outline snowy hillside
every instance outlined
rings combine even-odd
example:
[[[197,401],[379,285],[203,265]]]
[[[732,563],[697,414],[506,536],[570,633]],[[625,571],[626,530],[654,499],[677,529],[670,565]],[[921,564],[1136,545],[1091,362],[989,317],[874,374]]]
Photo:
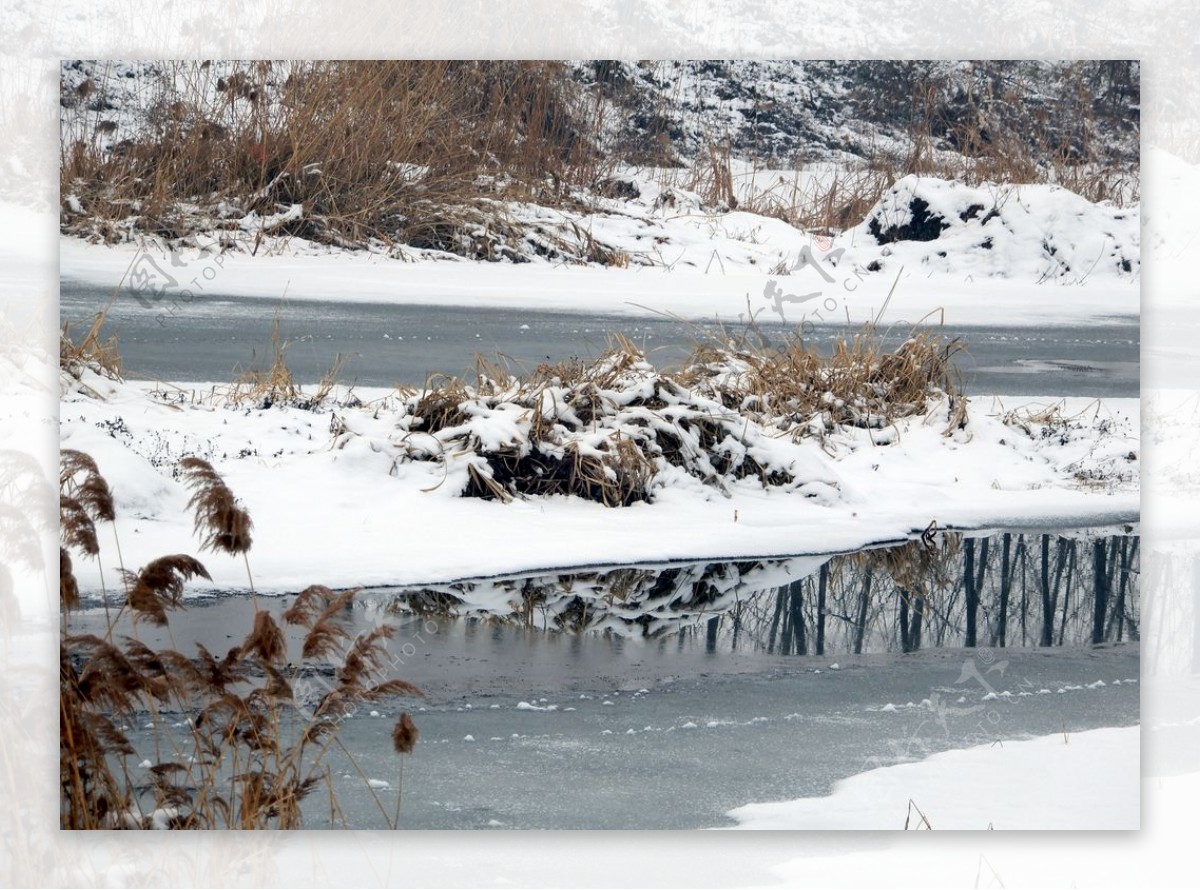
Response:
[[[1138,62],[705,60],[667,61],[593,61],[572,63],[577,80],[598,89],[612,105],[613,130],[634,154],[661,159],[663,150],[686,163],[712,146],[727,144],[735,156],[785,167],[820,160],[866,160],[884,151],[906,155],[914,150],[914,119],[926,115],[931,149],[953,153],[968,149],[971,135],[984,142],[998,142],[1011,132],[1039,142],[1047,163],[1053,147],[1063,146],[1086,161],[1136,163],[1138,154],[1139,68]],[[926,97],[929,108],[914,107],[914,94]]]
[[[786,273],[807,250],[844,249],[857,268],[872,272],[902,264],[951,274],[1069,282],[1108,277],[1136,280],[1140,267],[1137,238],[1138,63],[637,62],[401,63],[372,68],[288,62],[68,62],[61,68],[63,166],[61,231],[96,244],[136,243],[164,249],[265,256],[364,252],[408,260],[482,260],[507,264],[576,265]]]

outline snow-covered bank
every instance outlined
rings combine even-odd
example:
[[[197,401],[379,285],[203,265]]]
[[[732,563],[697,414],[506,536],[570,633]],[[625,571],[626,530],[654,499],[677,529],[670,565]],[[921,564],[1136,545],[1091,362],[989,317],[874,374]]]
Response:
[[[262,236],[264,219],[241,219],[234,229],[167,245],[151,237],[107,247],[64,236],[60,244],[62,277],[123,291],[151,311],[169,317],[188,311],[188,303],[203,294],[276,300],[328,300],[594,312],[634,316],[670,314],[691,318],[747,319],[751,316],[791,323],[861,323],[881,316],[885,322],[916,322],[941,309],[952,324],[1036,325],[1097,322],[1139,313],[1140,246],[1137,210],[1090,203],[1065,189],[1045,185],[968,187],[960,183],[910,176],[899,181],[857,226],[827,240],[768,215],[705,207],[696,195],[641,175],[627,179],[634,199],[597,199],[596,209],[584,213],[513,203],[507,211],[525,239],[507,248],[514,262],[470,261],[438,251],[405,247],[349,251],[289,237]],[[603,259],[581,264],[576,254]],[[301,213],[298,204],[281,215]]]
[[[741,829],[774,829],[881,830],[907,827],[923,829],[922,814],[933,830],[1136,830],[1140,824],[1140,727],[1134,726],[1046,736],[1023,741],[1011,741],[936,754],[923,761],[874,769],[838,783],[832,796],[743,806],[729,813]]]
[[[539,496],[504,503],[461,497],[477,456],[452,436],[443,438],[441,455],[415,456],[413,449],[436,437],[407,430],[406,410],[394,391],[366,390],[317,410],[226,402],[210,385],[179,387],[86,378],[63,385],[61,445],[92,454],[115,493],[122,552],[128,567],[168,554],[196,550],[186,492],[172,474],[179,458],[194,454],[210,460],[249,509],[256,525],[250,559],[259,589],[285,593],[317,582],[337,586],[419,583],[545,568],[651,561],[834,552],[906,537],[936,521],[940,528],[1044,528],[1132,523],[1139,517],[1137,400],[973,400],[967,426],[948,436],[944,402],[878,431],[845,427],[823,439],[771,436],[747,417],[747,441],[754,440],[795,477],[783,487],[765,487],[756,474],[707,484],[661,463],[652,501],[615,509],[575,497]],[[245,588],[247,575],[240,559],[203,554],[218,587]],[[479,432],[518,434],[522,421],[517,412],[483,412]],[[79,559],[75,570],[85,590],[101,587],[96,563]],[[104,558],[106,584],[117,587],[114,559]],[[825,493],[812,498],[812,484]]]
[[[407,264],[397,260],[364,254],[278,257],[225,256],[222,260],[188,258],[188,278],[181,280],[181,288],[149,301],[147,310],[168,318],[186,311],[195,294],[231,295],[274,301],[341,299],[348,301],[589,312],[640,317],[662,314],[736,321],[758,312],[764,320],[778,321],[773,300],[763,294],[773,284],[789,297],[794,289],[823,289],[820,299],[795,306],[783,303],[783,320],[792,323],[863,323],[878,316],[897,278],[882,273],[860,278],[849,274],[826,286],[814,273],[802,283],[795,275],[776,280],[764,271],[676,272],[653,268],[630,269],[453,263]],[[1072,286],[1008,280],[966,280],[905,269],[881,319],[886,323],[914,323],[942,309],[948,323],[1017,326],[1101,323],[1115,317],[1137,317],[1139,310],[1138,288],[1124,281],[1106,280]],[[102,247],[62,238],[62,277],[116,289],[139,255],[134,246]],[[183,289],[196,278],[200,287],[186,294]],[[157,254],[160,266],[170,269],[169,261]]]

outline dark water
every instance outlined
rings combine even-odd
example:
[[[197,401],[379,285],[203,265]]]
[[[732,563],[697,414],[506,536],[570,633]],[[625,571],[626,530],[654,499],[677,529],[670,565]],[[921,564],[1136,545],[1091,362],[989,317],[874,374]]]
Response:
[[[273,359],[271,336],[276,313],[280,321],[289,367],[301,383],[317,382],[340,355],[344,361],[340,379],[366,386],[419,385],[431,374],[471,375],[476,354],[508,356],[516,368],[532,369],[540,363],[598,356],[611,334],[625,334],[663,368],[683,360],[696,340],[720,333],[713,322],[546,312],[319,301],[286,303],[216,295],[200,295],[170,318],[129,298],[118,299],[109,310],[106,332],[118,334],[127,377],[181,381],[227,381],[249,367],[265,368]],[[1137,397],[1139,393],[1140,329],[1136,318],[1102,325],[1052,328],[955,326],[942,329],[946,336],[963,338],[969,351],[955,360],[967,394]],[[78,329],[111,300],[112,292],[67,279],[61,282],[60,317]],[[819,326],[809,339],[826,352],[845,331],[835,326]],[[908,327],[887,331],[884,342],[893,347],[908,337]],[[762,324],[761,329],[768,339],[786,334],[782,325]]]
[[[1136,535],[1100,532],[1003,533],[977,538],[947,532],[903,545],[834,556],[615,567],[466,580],[453,583],[371,591],[370,602],[383,613],[407,612],[437,618],[466,616],[515,625],[531,630],[600,633],[616,637],[684,640],[713,654],[752,651],[798,655],[903,651],[963,645],[1077,645],[1137,638],[1141,540]]]
[[[391,747],[390,730],[400,710],[412,711],[422,738],[404,766],[401,826],[415,828],[691,828],[721,825],[728,810],[746,803],[827,794],[838,780],[874,767],[923,757],[934,752],[1004,739],[1138,723],[1138,538],[1102,533],[1009,534],[1008,572],[1004,572],[1005,535],[939,541],[824,559],[612,568],[360,593],[349,617],[354,634],[389,624],[390,672],[423,688],[429,699],[362,703],[349,709],[339,732],[355,763],[334,748],[327,756],[337,797],[350,827],[384,827],[395,806],[400,764]],[[197,641],[218,654],[239,643],[250,626],[254,606],[243,596],[221,596],[193,602],[171,618],[170,632],[140,627],[141,640],[190,652]],[[332,670],[308,662],[292,672],[300,715],[332,684]],[[1042,553],[1053,593],[1051,646],[1040,647]],[[919,647],[911,646],[912,607],[902,633],[899,603],[923,597],[925,621]],[[187,750],[185,713],[165,713],[157,728]],[[71,618],[75,631],[101,631],[104,614],[95,607]],[[968,582],[977,608],[976,645],[965,647]],[[329,826],[328,805],[314,802],[306,814],[308,828]],[[139,750],[131,765],[152,751],[152,731],[132,727]],[[999,640],[999,597],[1007,583],[1009,597],[1004,644]],[[291,598],[260,599],[260,606],[280,614]],[[865,601],[869,610],[860,637],[855,609]],[[363,776],[390,783],[372,794]],[[1098,621],[1103,643],[1088,644]],[[814,607],[823,585],[825,612]],[[967,583],[968,548],[974,573]]]

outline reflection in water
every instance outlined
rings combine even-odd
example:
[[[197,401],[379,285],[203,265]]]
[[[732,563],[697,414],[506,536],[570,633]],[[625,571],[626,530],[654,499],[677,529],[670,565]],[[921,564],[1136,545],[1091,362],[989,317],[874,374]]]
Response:
[[[374,601],[390,611],[464,617],[570,634],[597,633],[616,638],[702,640],[707,650],[746,650],[789,655],[911,651],[941,646],[1069,646],[1138,639],[1140,618],[1138,600],[1139,536],[1074,531],[1054,534],[1002,533],[978,538],[946,533],[893,546],[828,557],[816,556],[659,566],[628,566],[460,581],[448,584],[386,590]]]

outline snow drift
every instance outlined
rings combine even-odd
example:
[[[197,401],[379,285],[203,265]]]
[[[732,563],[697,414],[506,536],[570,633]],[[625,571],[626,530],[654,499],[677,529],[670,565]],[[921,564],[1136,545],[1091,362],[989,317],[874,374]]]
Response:
[[[1068,190],[1054,185],[986,185],[972,187],[956,182],[909,175],[898,181],[871,210],[864,221],[837,239],[836,246],[846,248],[842,262],[850,261],[870,271],[894,271],[903,265],[961,276],[1032,278],[1039,281],[1080,283],[1091,278],[1134,279],[1140,272],[1140,224],[1137,209],[1118,208],[1108,203],[1093,203]]]

